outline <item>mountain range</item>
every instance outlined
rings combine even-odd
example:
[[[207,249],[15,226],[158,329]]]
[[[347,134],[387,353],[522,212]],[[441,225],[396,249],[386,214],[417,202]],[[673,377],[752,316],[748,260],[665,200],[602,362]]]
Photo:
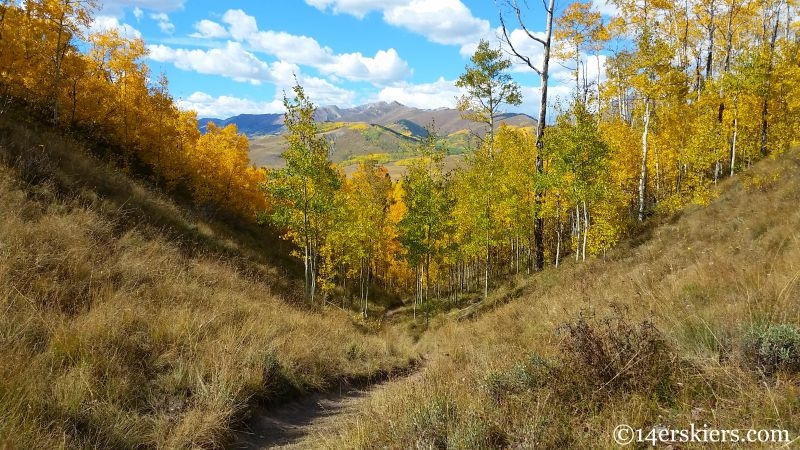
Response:
[[[395,102],[377,102],[349,108],[330,106],[317,107],[316,118],[320,125],[321,132],[332,142],[331,159],[346,168],[364,159],[374,159],[390,168],[390,172],[401,173],[408,159],[415,157],[415,145],[432,129],[442,137],[449,154],[456,158],[476,145],[476,137],[486,133],[485,126],[462,118],[460,111],[451,108],[421,109],[408,106]],[[202,131],[210,121],[221,127],[233,124],[250,139],[250,158],[257,166],[280,167],[284,164],[281,155],[285,149],[283,114],[242,114],[225,119],[205,118],[198,121]],[[500,122],[519,127],[530,127],[536,124],[535,119],[523,113],[505,113],[500,118]]]
[[[397,102],[376,102],[350,108],[341,108],[337,106],[322,106],[317,108],[316,121],[323,122],[364,123],[387,126],[397,123],[405,123],[421,130],[434,123],[436,131],[444,135],[467,129],[479,130],[482,126],[462,119],[459,111],[451,108],[423,109],[406,106]],[[219,126],[236,125],[239,131],[251,138],[283,132],[283,113],[279,114],[242,114],[224,119],[214,118],[199,118],[199,125],[202,131],[210,121]],[[528,126],[536,122],[532,117],[521,113],[506,113],[501,116],[501,121],[517,126]]]

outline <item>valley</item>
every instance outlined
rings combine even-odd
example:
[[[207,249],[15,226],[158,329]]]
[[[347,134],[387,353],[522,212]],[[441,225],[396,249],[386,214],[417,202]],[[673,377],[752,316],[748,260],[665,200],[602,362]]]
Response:
[[[724,0],[579,2],[307,0],[303,2],[93,1],[0,1],[0,450],[299,449],[663,449],[800,448],[800,55],[800,3],[784,0]]]

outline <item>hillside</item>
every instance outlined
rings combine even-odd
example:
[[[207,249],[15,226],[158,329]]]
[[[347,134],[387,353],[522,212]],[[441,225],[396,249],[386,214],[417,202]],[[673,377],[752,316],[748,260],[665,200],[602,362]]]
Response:
[[[800,213],[794,205],[800,200],[800,151],[794,150],[720,184],[717,198],[707,207],[693,206],[643,230],[602,258],[548,269],[532,277],[522,277],[492,294],[475,319],[459,320],[467,310],[437,319],[418,345],[428,361],[421,375],[376,391],[343,417],[338,426],[299,444],[305,448],[614,448],[614,428],[623,423],[647,433],[655,426],[679,431],[693,424],[710,429],[787,430],[791,441],[761,442],[763,448],[794,448],[800,435],[800,410],[796,407],[800,392]],[[677,443],[678,448],[730,448],[733,443]],[[648,441],[631,447],[651,446]]]
[[[800,150],[762,161],[748,171],[720,183],[709,207],[692,206],[647,225],[606,255],[584,263],[570,262],[531,276],[520,275],[499,286],[486,301],[435,316],[426,331],[400,313],[379,327],[360,324],[339,309],[312,310],[295,303],[292,263],[266,250],[277,243],[266,234],[251,237],[224,223],[198,216],[146,185],[87,155],[85,146],[46,127],[0,117],[0,289],[4,292],[0,325],[0,442],[11,448],[215,448],[224,445],[255,403],[269,405],[328,387],[343,379],[357,380],[403,369],[420,353],[425,365],[415,374],[364,393],[345,394],[335,407],[346,409],[290,439],[301,448],[593,448],[598,442],[611,443],[613,428],[622,423],[646,430],[657,425],[679,430],[697,422],[719,429],[786,429],[793,438],[800,434],[797,400],[800,371],[800,297],[797,284],[800,267],[800,214],[794,206],[800,198]],[[295,411],[298,422],[311,419]]]
[[[245,418],[252,403],[273,403],[310,391],[323,390],[343,379],[357,379],[388,373],[409,364],[412,354],[410,340],[391,328],[366,329],[341,310],[314,310],[297,302],[297,264],[287,257],[289,249],[269,233],[243,222],[227,222],[188,210],[150,186],[87,154],[87,146],[20,117],[10,118],[8,113],[0,117],[0,293],[0,448],[60,449],[111,448],[220,448],[229,438],[229,428]]]

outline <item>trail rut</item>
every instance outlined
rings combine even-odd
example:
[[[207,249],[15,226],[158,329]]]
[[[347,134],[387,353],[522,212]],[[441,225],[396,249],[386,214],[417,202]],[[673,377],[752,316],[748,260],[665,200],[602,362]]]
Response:
[[[256,407],[253,411],[250,419],[235,432],[232,444],[227,447],[231,450],[298,449],[319,448],[322,437],[330,436],[338,431],[343,419],[356,413],[360,404],[371,394],[388,386],[397,383],[410,382],[420,377],[420,369],[412,369],[409,373],[398,375],[373,382],[340,383],[339,388],[333,391],[313,394],[277,407]]]

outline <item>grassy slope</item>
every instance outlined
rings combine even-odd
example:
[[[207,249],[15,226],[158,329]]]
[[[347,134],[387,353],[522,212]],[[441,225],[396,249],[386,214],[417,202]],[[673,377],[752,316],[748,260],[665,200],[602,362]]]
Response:
[[[462,322],[442,318],[419,344],[428,360],[423,374],[409,383],[398,383],[368,399],[357,416],[344,422],[341,434],[326,437],[318,444],[327,448],[613,448],[613,427],[623,423],[646,429],[659,424],[679,430],[693,422],[715,428],[789,429],[793,438],[800,436],[800,376],[791,371],[763,376],[748,351],[749,333],[763,323],[800,325],[800,209],[796,208],[800,198],[800,152],[792,151],[721,184],[719,197],[709,207],[691,207],[659,226],[650,228],[605,259],[548,270],[527,280],[517,280],[521,298],[488,311],[474,320]],[[800,346],[794,350],[795,364],[800,363]],[[508,295],[503,291],[494,293],[497,300]],[[655,329],[641,323],[651,319]]]
[[[288,265],[276,256],[286,249],[273,249],[268,258],[259,253],[278,246],[274,239],[243,226],[228,227],[190,215],[163,196],[85,155],[81,146],[50,131],[0,118],[0,311],[0,448],[215,448],[225,443],[230,423],[241,418],[249,401],[268,401],[307,390],[322,389],[338,378],[368,376],[406,365],[412,352],[409,341],[392,330],[369,332],[356,327],[346,313],[308,311],[292,305],[293,278],[274,264]]]

